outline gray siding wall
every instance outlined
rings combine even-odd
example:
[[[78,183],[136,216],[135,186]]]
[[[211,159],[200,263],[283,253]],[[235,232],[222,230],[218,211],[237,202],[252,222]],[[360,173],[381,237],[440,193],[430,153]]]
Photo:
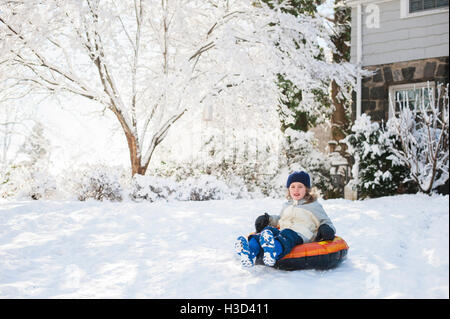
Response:
[[[362,62],[363,66],[375,65],[405,61],[446,56],[449,56],[449,11],[416,17],[400,18],[400,0],[396,0],[376,4],[380,10],[380,21],[379,28],[368,28],[366,24],[366,19],[369,14],[365,12],[367,5],[362,5]],[[352,11],[351,61],[356,63],[356,56],[357,34],[356,30],[357,24],[357,10],[355,6]]]

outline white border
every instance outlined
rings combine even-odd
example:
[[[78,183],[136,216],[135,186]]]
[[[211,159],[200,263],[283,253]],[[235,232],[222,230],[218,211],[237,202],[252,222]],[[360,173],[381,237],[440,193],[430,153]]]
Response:
[[[449,7],[445,7],[427,10],[419,11],[420,12],[409,13],[409,0],[400,0],[400,17],[403,19],[407,18],[423,16],[428,15],[437,14],[449,11]]]

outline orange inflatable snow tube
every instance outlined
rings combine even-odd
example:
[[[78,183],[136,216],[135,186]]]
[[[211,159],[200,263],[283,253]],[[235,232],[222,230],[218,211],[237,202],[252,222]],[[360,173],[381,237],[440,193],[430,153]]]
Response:
[[[275,266],[278,268],[286,270],[307,269],[315,268],[318,269],[328,269],[336,267],[346,256],[349,248],[345,240],[340,237],[335,236],[334,240],[330,241],[313,242],[296,246],[291,251],[291,252],[278,261]]]
[[[347,254],[349,247],[345,241],[345,240],[338,236],[335,236],[334,240],[330,241],[313,242],[295,246],[291,251],[291,252],[276,262],[275,267],[280,269],[287,270],[312,269],[327,269],[334,268],[344,260]],[[258,263],[262,263],[262,259],[258,262]]]

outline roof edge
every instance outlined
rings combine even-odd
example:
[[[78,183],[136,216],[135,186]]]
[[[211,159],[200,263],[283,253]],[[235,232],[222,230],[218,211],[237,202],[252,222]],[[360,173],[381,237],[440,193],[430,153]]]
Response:
[[[362,5],[367,4],[375,4],[379,3],[395,1],[393,0],[349,0],[345,1],[346,6],[355,7],[360,4]]]

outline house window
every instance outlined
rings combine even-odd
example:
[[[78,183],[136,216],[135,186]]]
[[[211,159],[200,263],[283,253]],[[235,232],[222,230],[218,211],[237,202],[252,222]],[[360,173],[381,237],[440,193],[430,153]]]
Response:
[[[413,13],[422,11],[427,10],[431,10],[443,7],[448,7],[449,5],[449,1],[447,0],[409,0],[409,13]]]
[[[417,104],[424,101],[425,105],[428,105],[433,96],[435,89],[435,83],[425,82],[420,83],[408,84],[389,86],[389,96],[390,102],[389,117],[391,117],[398,114],[402,105],[408,106],[412,110],[417,109]]]
[[[449,0],[400,0],[400,18],[407,18],[421,16],[426,15],[437,14],[449,11]]]

